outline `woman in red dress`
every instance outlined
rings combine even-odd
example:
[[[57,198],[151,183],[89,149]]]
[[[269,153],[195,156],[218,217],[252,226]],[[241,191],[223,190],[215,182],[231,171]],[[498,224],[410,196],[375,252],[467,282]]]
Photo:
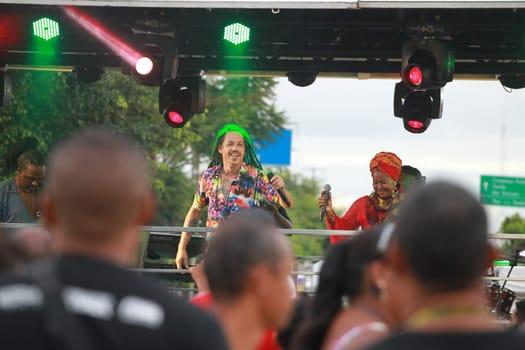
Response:
[[[356,230],[360,229],[365,230],[384,221],[390,212],[393,204],[399,201],[398,190],[398,182],[402,165],[402,161],[396,154],[389,152],[380,152],[373,157],[370,163],[370,169],[373,187],[373,192],[356,200],[345,213],[342,217],[339,217],[332,208],[332,201],[330,195],[328,199],[325,218],[328,229],[343,230]],[[347,238],[349,236],[331,235],[329,243],[334,244]],[[322,195],[319,198],[319,206],[324,206],[324,199]]]

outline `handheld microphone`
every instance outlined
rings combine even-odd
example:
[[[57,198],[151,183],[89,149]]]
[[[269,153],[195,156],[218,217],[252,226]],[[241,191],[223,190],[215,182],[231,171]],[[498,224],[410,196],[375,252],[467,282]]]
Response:
[[[325,217],[328,200],[330,195],[331,187],[329,184],[325,184],[321,193],[322,197],[323,195],[324,203],[320,210],[320,221],[323,221],[324,217]]]
[[[286,195],[282,189],[278,189],[277,191],[279,194],[284,203],[289,207],[291,206],[290,202]],[[268,179],[270,180],[272,179],[274,175],[271,171],[267,173]]]

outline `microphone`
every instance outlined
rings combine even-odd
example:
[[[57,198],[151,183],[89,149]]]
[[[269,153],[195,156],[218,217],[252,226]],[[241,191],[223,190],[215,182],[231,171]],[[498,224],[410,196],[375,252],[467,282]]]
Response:
[[[289,207],[291,206],[290,203],[290,202],[286,195],[282,189],[278,189],[277,191],[279,194],[284,203]],[[269,180],[271,180],[272,179],[274,175],[273,172],[269,171],[267,174]]]
[[[325,184],[321,193],[322,197],[323,195],[324,203],[320,210],[320,221],[323,221],[324,218],[326,213],[326,210],[331,189],[331,187],[329,184]]]

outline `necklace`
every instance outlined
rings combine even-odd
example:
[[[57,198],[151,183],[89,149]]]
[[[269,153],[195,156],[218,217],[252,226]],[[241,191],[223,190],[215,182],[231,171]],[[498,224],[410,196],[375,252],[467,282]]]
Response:
[[[443,320],[447,318],[471,316],[480,316],[488,314],[486,310],[476,305],[462,306],[457,306],[443,305],[445,306],[440,306],[424,308],[417,311],[406,320],[406,326],[410,328],[418,328],[423,327],[434,322]]]

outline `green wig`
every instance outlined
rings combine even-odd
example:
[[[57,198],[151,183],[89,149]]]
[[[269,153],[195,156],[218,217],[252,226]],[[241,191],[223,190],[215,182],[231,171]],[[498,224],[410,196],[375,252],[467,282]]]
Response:
[[[218,150],[219,143],[220,145],[224,139],[224,137],[227,133],[232,132],[236,133],[242,136],[244,140],[245,146],[245,152],[244,161],[246,164],[262,170],[263,168],[257,157],[253,143],[251,137],[247,131],[243,128],[238,125],[233,123],[229,123],[222,128],[218,131],[213,145],[211,161],[208,167],[212,167],[218,165],[222,165],[222,157]]]

